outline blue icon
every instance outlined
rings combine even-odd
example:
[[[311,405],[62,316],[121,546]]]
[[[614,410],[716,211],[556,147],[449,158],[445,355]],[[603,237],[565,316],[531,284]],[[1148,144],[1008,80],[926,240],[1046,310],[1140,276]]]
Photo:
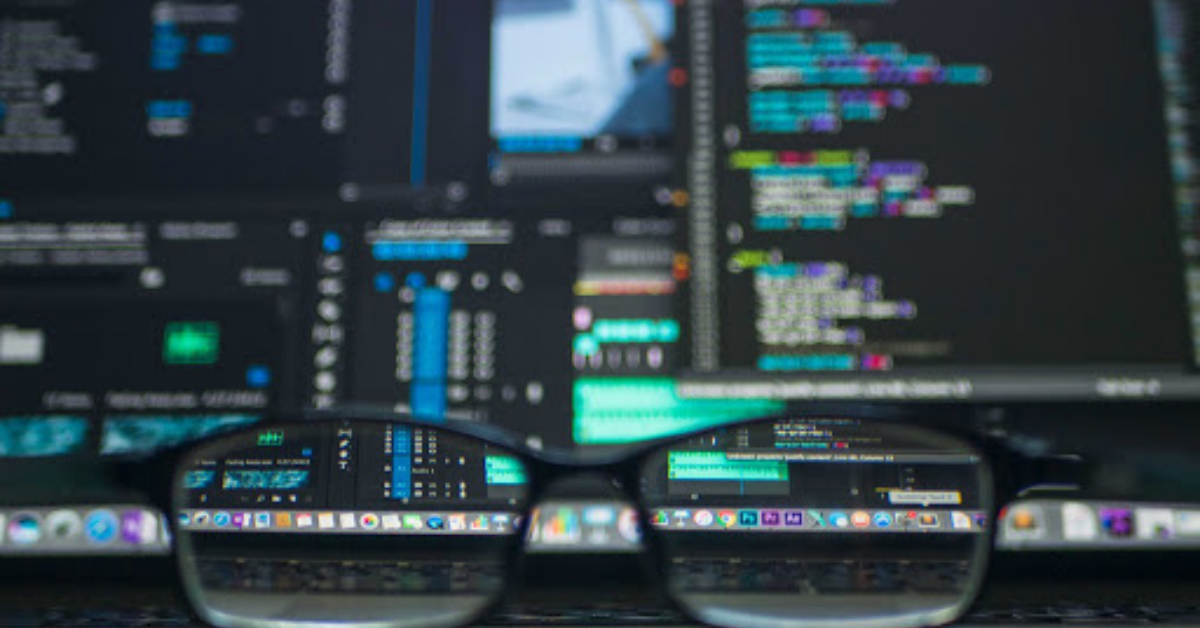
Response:
[[[837,528],[847,528],[850,524],[850,519],[844,512],[832,512],[827,518],[830,525]]]
[[[190,513],[186,512],[181,512],[178,516],[178,522],[181,527],[186,527],[190,525],[191,519]]]
[[[262,389],[268,387],[271,382],[271,371],[268,367],[261,365],[252,365],[247,369],[246,376],[247,387],[254,389]]]
[[[426,523],[427,528],[434,530],[439,530],[443,529],[444,525],[443,519],[439,516],[435,515],[432,515],[427,518]]]
[[[427,282],[425,276],[421,273],[415,272],[409,274],[406,279],[406,285],[411,288],[415,289],[425,287]]]
[[[342,240],[339,234],[332,232],[327,232],[323,235],[322,244],[323,250],[328,253],[336,253],[341,251],[342,247]]]
[[[117,516],[110,510],[97,510],[88,514],[84,526],[89,541],[96,543],[107,543],[114,540],[119,531],[119,522]]]
[[[271,513],[267,513],[255,513],[255,527],[260,528],[269,528],[271,525]]]
[[[738,525],[742,527],[755,527],[759,525],[759,515],[758,511],[752,510],[741,510],[738,514]]]
[[[11,201],[5,200],[0,200],[0,219],[9,219],[13,217],[13,205]]]
[[[313,449],[311,448],[304,448],[301,453],[303,457],[311,457],[313,454]]]
[[[373,283],[376,291],[382,293],[389,293],[394,291],[396,287],[396,280],[390,273],[380,272],[375,275]]]
[[[890,514],[883,512],[876,512],[873,516],[873,522],[875,527],[880,528],[887,528],[891,526],[893,522],[893,518]]]
[[[218,527],[227,527],[231,522],[231,517],[229,513],[225,512],[217,512],[213,517],[213,523]]]

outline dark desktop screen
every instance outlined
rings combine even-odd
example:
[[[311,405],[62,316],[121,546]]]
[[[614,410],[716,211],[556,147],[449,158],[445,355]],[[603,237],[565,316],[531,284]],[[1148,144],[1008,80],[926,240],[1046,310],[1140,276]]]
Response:
[[[1200,398],[1193,302],[1200,301],[1191,144],[1194,18],[1189,2],[990,1],[590,0],[260,0],[126,1],[114,8],[80,0],[0,0],[0,416],[0,465],[91,464],[310,409],[362,403],[432,417],[454,415],[515,430],[544,445],[609,446],[792,408],[806,401],[1071,401]]]

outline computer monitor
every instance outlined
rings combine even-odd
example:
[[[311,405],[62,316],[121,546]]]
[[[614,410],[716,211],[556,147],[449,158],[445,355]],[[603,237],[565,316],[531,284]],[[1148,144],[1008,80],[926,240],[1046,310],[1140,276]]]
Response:
[[[1195,399],[1192,293],[1194,256],[1190,107],[1192,14],[1187,2],[1145,0],[1100,7],[1091,2],[851,2],[592,0],[474,0],[449,7],[431,0],[124,2],[119,10],[76,1],[0,0],[0,414],[0,464],[64,488],[53,500],[97,505],[122,519],[129,501],[94,471],[108,461],[308,409],[355,403],[494,423],[548,446],[605,447],[783,410],[812,399],[994,402]],[[92,551],[127,549],[117,540]]]

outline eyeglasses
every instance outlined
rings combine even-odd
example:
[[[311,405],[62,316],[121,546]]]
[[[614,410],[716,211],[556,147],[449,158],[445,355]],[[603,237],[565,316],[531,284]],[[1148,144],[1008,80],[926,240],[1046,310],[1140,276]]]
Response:
[[[399,416],[331,411],[303,421],[267,425],[216,438],[181,456],[172,486],[176,547],[185,590],[199,615],[226,628],[254,628],[327,625],[360,628],[450,628],[467,625],[495,608],[514,576],[528,531],[572,525],[562,520],[537,520],[534,508],[549,486],[579,473],[606,475],[637,507],[644,546],[667,598],[694,621],[729,628],[845,627],[912,628],[947,623],[963,615],[978,593],[992,544],[995,486],[987,459],[978,447],[958,436],[904,422],[849,416],[784,416],[747,421],[612,452],[588,453],[534,450],[510,436],[475,424],[433,424]]]

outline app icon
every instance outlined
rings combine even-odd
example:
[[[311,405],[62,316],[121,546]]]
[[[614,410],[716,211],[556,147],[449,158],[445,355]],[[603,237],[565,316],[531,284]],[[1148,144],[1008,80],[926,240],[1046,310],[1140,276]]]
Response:
[[[124,542],[134,545],[143,545],[153,543],[157,536],[158,524],[155,516],[151,513],[139,511],[127,511],[122,514],[120,536]]]
[[[450,531],[462,531],[467,529],[466,514],[451,514],[448,518],[448,527]]]
[[[1121,539],[1132,537],[1134,530],[1133,512],[1130,508],[1112,507],[1100,508],[1100,514],[1101,528],[1106,532],[1109,537]]]
[[[90,512],[85,519],[84,530],[90,542],[100,544],[108,543],[114,540],[119,532],[120,524],[116,515],[110,510],[102,509]]]
[[[1176,534],[1175,527],[1175,517],[1172,510],[1160,508],[1138,508],[1136,512],[1136,524],[1137,538],[1145,540],[1168,540],[1174,538]]]
[[[332,529],[336,528],[336,521],[334,513],[319,513],[317,518],[319,529]]]
[[[891,514],[884,512],[876,512],[872,517],[872,522],[876,528],[887,528],[891,527],[894,521]]]
[[[243,512],[236,512],[231,515],[231,525],[235,528],[242,528],[247,526],[249,522],[248,514]]]
[[[1006,512],[1007,528],[1006,532],[1009,537],[1019,539],[1034,539],[1042,537],[1045,532],[1043,524],[1044,516],[1040,507],[1028,504],[1018,504]]]
[[[503,531],[510,523],[511,516],[507,514],[497,514],[492,516],[492,524],[499,530]],[[615,511],[614,513],[614,520],[615,518]]]
[[[957,530],[970,530],[972,526],[971,518],[965,513],[958,511],[951,512],[951,528]]]
[[[357,527],[356,516],[352,513],[339,513],[338,518],[340,529],[354,529]]]
[[[616,513],[614,508],[606,506],[594,506],[585,508],[583,514],[583,518],[586,523],[593,526],[607,526],[612,524],[616,519]]]
[[[987,528],[987,521],[988,519],[986,513],[974,513],[972,516],[972,520],[976,528],[983,529]]]
[[[783,521],[785,526],[792,527],[799,527],[803,526],[805,520],[803,511],[785,511],[783,514]]]
[[[230,526],[232,521],[232,516],[226,512],[216,512],[213,517],[213,522],[215,526],[222,528]]]
[[[697,510],[693,518],[695,524],[701,527],[710,527],[714,522],[715,518],[712,512],[707,510]]]
[[[623,508],[618,516],[617,523],[618,532],[628,543],[636,543],[640,542],[641,536],[640,527],[636,511],[631,508]]]
[[[211,515],[205,511],[195,511],[192,516],[192,521],[195,526],[199,527],[207,525],[211,520]]]
[[[185,528],[191,526],[191,513],[183,511],[178,514],[177,521],[178,525]]]
[[[402,527],[406,529],[411,529],[418,530],[423,528],[423,524],[421,516],[418,514],[404,514],[402,517]]]
[[[427,527],[431,530],[442,530],[445,524],[442,517],[437,515],[431,515],[427,517],[426,522]]]
[[[757,527],[759,524],[759,512],[756,510],[739,510],[738,515],[737,522],[740,527]]]
[[[676,526],[683,527],[687,521],[691,516],[691,512],[688,510],[675,510],[672,515]]]
[[[254,514],[254,528],[270,528],[272,524],[272,515],[268,512],[260,512]]]
[[[1176,512],[1176,533],[1180,536],[1200,536],[1200,511],[1194,510],[1180,510]]]
[[[813,527],[820,528],[826,527],[826,519],[819,510],[808,510],[808,517]]]
[[[469,527],[471,531],[487,531],[489,528],[489,518],[485,515],[477,515],[471,519]]]
[[[1073,502],[1062,504],[1063,532],[1064,539],[1070,541],[1086,541],[1095,540],[1099,535],[1099,524],[1094,510],[1088,504]]]
[[[780,511],[770,510],[763,510],[760,514],[761,525],[774,527],[782,525],[782,517]]]
[[[82,519],[78,513],[72,510],[58,510],[49,514],[45,521],[45,527],[50,538],[59,541],[66,541],[74,539],[80,536],[83,530],[83,524]]]
[[[310,513],[298,513],[296,516],[296,526],[299,528],[306,528],[313,527],[314,523],[314,516]]]
[[[32,513],[19,513],[14,515],[8,526],[8,533],[11,543],[15,545],[31,545],[36,543],[42,538],[41,522],[37,515]]]
[[[659,510],[654,513],[652,521],[652,525],[656,527],[665,527],[669,525],[669,514],[663,510]]]
[[[292,527],[292,514],[285,512],[278,512],[274,514],[274,523],[275,527],[284,529]]]
[[[379,516],[373,513],[365,513],[359,517],[359,523],[362,528],[366,530],[374,530],[380,526],[380,521]]]
[[[940,519],[938,515],[934,513],[921,513],[917,519],[917,523],[920,528],[937,528],[940,524]]]
[[[828,514],[828,520],[829,523],[832,527],[844,529],[850,527],[850,518],[844,512],[836,511]]]
[[[381,523],[384,530],[397,530],[401,528],[401,519],[400,515],[392,513],[384,514],[381,518]],[[421,519],[417,516],[418,521]]]
[[[864,511],[856,511],[851,517],[851,523],[856,528],[868,528],[871,524],[871,518],[870,514]]]

